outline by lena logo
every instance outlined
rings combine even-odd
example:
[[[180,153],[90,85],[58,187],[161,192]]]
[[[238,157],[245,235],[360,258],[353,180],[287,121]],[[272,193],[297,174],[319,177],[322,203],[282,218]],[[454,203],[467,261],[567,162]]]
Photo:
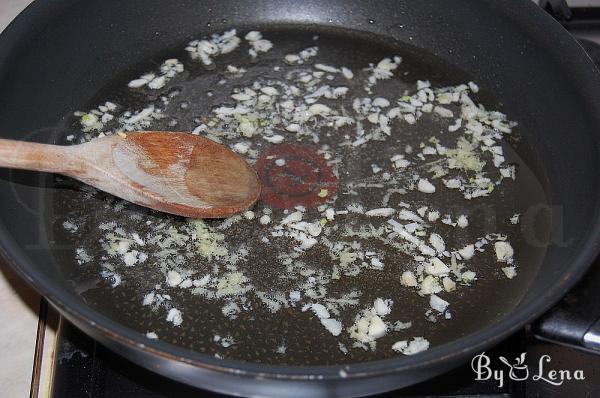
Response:
[[[503,387],[507,376],[509,380],[518,381],[524,381],[530,379],[534,381],[546,382],[555,386],[561,386],[565,381],[572,380],[585,380],[583,370],[561,370],[549,369],[551,360],[550,355],[542,355],[537,363],[537,369],[530,368],[526,362],[526,353],[522,353],[512,364],[509,360],[502,356],[497,359],[505,366],[501,369],[492,369],[490,357],[484,352],[474,357],[471,362],[471,367],[475,374],[475,381],[484,381],[492,379],[497,381],[499,388]]]

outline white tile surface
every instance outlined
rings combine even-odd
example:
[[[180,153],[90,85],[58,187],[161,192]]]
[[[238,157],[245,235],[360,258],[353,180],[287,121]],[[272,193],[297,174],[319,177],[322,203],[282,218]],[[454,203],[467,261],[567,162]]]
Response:
[[[0,394],[4,397],[28,397],[30,390],[39,310],[40,296],[16,276],[0,258],[0,353]],[[0,0],[0,31],[29,4],[31,0]]]
[[[25,7],[31,3],[31,0],[0,0],[0,31],[2,31]]]
[[[40,297],[26,285],[0,260],[0,323],[0,350],[2,354],[0,358],[0,390],[3,396],[10,397],[28,397],[31,381],[38,320],[38,313]]]

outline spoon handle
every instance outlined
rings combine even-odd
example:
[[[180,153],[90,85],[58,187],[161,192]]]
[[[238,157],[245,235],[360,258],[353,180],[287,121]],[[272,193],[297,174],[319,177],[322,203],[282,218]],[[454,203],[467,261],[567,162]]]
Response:
[[[70,147],[35,143],[14,140],[0,139],[0,167],[57,173],[67,173],[75,168],[74,164],[76,160]]]

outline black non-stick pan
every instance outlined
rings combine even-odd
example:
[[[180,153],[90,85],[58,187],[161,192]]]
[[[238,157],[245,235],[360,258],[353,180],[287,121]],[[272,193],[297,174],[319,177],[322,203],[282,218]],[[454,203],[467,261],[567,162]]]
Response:
[[[52,2],[35,2],[7,28],[0,38],[0,129],[2,137],[43,142],[66,143],[68,134],[78,134],[73,112],[97,105],[114,93],[124,104],[137,99],[124,96],[116,88],[173,55],[184,60],[181,50],[191,40],[236,27],[240,33],[259,29],[279,46],[269,56],[275,58],[318,40],[323,62],[344,63],[355,68],[397,53],[403,57],[410,80],[430,79],[435,83],[456,84],[474,79],[482,88],[481,101],[506,113],[519,122],[515,139],[506,143],[514,158],[523,161],[523,178],[494,207],[494,217],[504,220],[517,208],[530,211],[529,240],[515,232],[519,251],[532,254],[520,258],[519,277],[509,283],[481,264],[480,289],[456,298],[455,322],[434,327],[419,319],[418,300],[404,302],[405,314],[431,333],[432,348],[415,356],[359,352],[350,357],[330,348],[332,340],[321,339],[299,318],[287,314],[276,323],[248,329],[242,320],[228,326],[237,339],[255,342],[235,347],[231,357],[216,358],[210,331],[221,326],[217,309],[188,297],[185,306],[193,315],[184,328],[160,328],[157,314],[141,312],[139,296],[152,276],[153,269],[137,270],[137,282],[114,290],[98,277],[99,266],[78,267],[73,258],[74,249],[84,244],[93,256],[99,238],[91,228],[64,232],[63,221],[77,218],[100,223],[114,212],[114,199],[93,193],[72,181],[48,175],[0,170],[0,243],[6,260],[66,317],[85,332],[142,366],[186,383],[217,391],[242,395],[305,396],[357,396],[390,390],[431,378],[496,343],[540,315],[555,302],[583,275],[597,254],[600,231],[599,188],[600,75],[574,39],[530,1],[302,1],[106,1],[102,2],[57,0]],[[212,105],[205,94],[211,90],[218,96],[219,72],[197,68],[193,90],[183,83],[178,88],[198,110]],[[123,204],[118,219],[180,222],[166,216]],[[196,116],[179,107],[179,130],[193,130]],[[271,351],[282,335],[289,340],[290,356],[280,359]],[[389,289],[388,280],[362,280],[364,290]],[[259,64],[248,66],[248,80],[273,73]],[[263,264],[253,277],[269,282],[274,272]],[[256,263],[272,254],[269,249],[253,244]],[[246,230],[232,230],[234,235],[249,242],[256,237]],[[383,149],[363,154],[368,160],[389,155]],[[232,54],[229,63],[248,63],[246,56]],[[157,330],[161,339],[147,339],[145,330]],[[415,137],[420,131],[407,131],[407,137]],[[365,159],[356,159],[355,169]]]

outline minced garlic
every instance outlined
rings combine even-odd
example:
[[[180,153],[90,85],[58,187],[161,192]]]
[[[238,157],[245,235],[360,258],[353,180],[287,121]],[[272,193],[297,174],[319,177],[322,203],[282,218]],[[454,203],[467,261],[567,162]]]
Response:
[[[516,167],[506,164],[501,140],[515,125],[499,112],[486,110],[469,96],[480,89],[475,83],[436,88],[428,81],[418,81],[406,91],[388,96],[375,93],[381,83],[399,73],[401,57],[384,58],[355,73],[346,67],[318,61],[319,48],[313,45],[295,54],[287,54],[281,63],[269,67],[273,76],[259,78],[242,86],[234,81],[249,72],[244,66],[226,65],[207,98],[227,98],[228,104],[218,104],[189,121],[193,133],[223,143],[255,165],[260,163],[261,151],[283,144],[317,146],[317,152],[339,182],[335,192],[321,180],[310,187],[310,194],[328,200],[314,209],[307,205],[286,210],[271,208],[259,202],[256,208],[218,222],[193,220],[182,226],[171,219],[153,220],[151,233],[127,231],[115,222],[101,224],[102,275],[114,287],[127,282],[127,267],[156,266],[162,279],[139,299],[143,306],[166,312],[166,321],[182,327],[184,313],[175,307],[180,293],[187,292],[202,300],[214,300],[222,316],[231,321],[252,310],[253,299],[273,314],[283,309],[302,310],[319,319],[324,332],[339,338],[339,349],[345,353],[354,348],[375,350],[377,340],[410,327],[411,323],[392,319],[392,299],[377,298],[370,307],[359,309],[363,293],[357,289],[337,294],[337,280],[350,287],[358,274],[361,278],[378,277],[401,267],[395,294],[419,294],[430,303],[425,316],[431,323],[453,318],[448,309],[455,293],[475,283],[477,276],[472,258],[489,256],[492,243],[503,274],[510,279],[516,276],[514,252],[504,235],[487,236],[474,241],[462,238],[473,231],[466,214],[456,214],[446,208],[427,203],[441,194],[461,194],[466,199],[486,200],[505,179],[509,182],[516,177]],[[183,63],[171,58],[158,69],[128,83],[134,92],[155,91],[159,98],[128,111],[108,102],[89,112],[77,112],[83,135],[77,142],[101,136],[153,128],[156,122],[174,127],[179,122],[166,113],[168,104],[182,89],[169,91],[169,83],[185,70]],[[234,29],[189,43],[186,49],[192,60],[218,67],[217,58],[238,49],[242,41]],[[403,130],[417,127],[425,119],[440,123],[438,136],[424,137],[422,142],[404,142]],[[275,45],[256,30],[243,35],[250,57],[255,60]],[[363,157],[383,142],[385,159],[366,159],[365,166],[349,183],[344,168],[357,156]],[[261,290],[250,261],[266,261],[282,282]],[[295,181],[296,159],[270,154],[273,171]],[[399,340],[391,349],[409,356],[428,348],[430,343],[421,336],[408,340]],[[78,247],[75,259],[81,266],[99,258]],[[277,251],[277,258],[260,258],[255,249],[267,245]],[[215,341],[223,349],[239,342],[222,332]],[[228,237],[256,230],[260,235],[242,243]],[[85,224],[65,219],[63,227],[72,234]],[[283,356],[287,348],[283,341],[272,350]],[[187,100],[176,105],[183,111],[191,105]],[[353,324],[347,321],[350,310],[355,316]],[[518,213],[509,219],[512,224],[518,223]],[[115,211],[123,211],[123,204],[113,206]],[[218,87],[228,87],[227,92],[217,93]],[[330,132],[340,140],[332,141]]]

